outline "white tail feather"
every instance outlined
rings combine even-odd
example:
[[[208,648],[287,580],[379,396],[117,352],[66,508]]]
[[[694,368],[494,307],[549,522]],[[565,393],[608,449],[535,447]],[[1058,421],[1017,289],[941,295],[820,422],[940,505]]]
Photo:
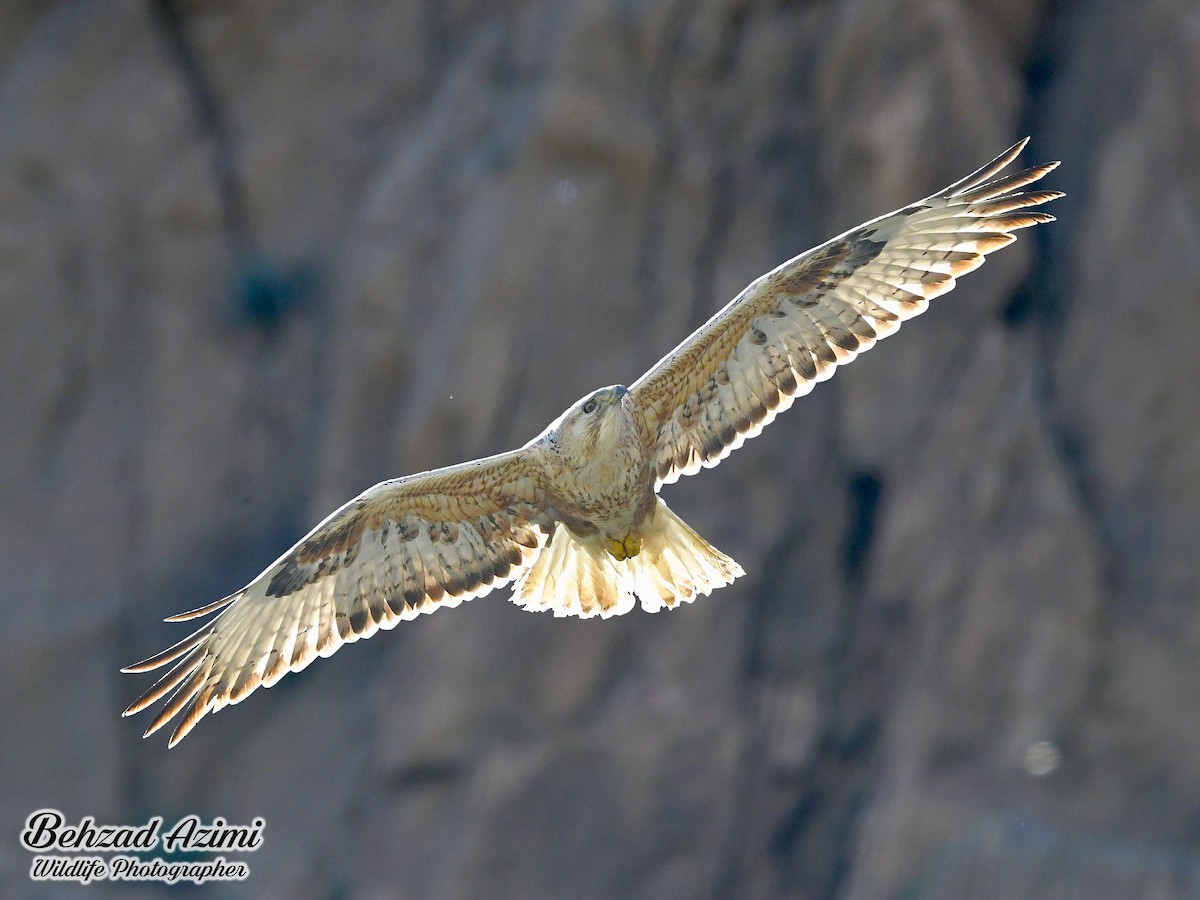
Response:
[[[731,583],[745,572],[736,562],[713,547],[658,499],[656,507],[641,527],[642,550],[637,556],[617,561],[607,550],[607,540],[601,536],[579,537],[560,524],[533,565],[516,584],[513,594],[514,602],[531,611],[551,610],[555,616],[608,617],[629,612],[638,600],[648,613],[693,600]]]

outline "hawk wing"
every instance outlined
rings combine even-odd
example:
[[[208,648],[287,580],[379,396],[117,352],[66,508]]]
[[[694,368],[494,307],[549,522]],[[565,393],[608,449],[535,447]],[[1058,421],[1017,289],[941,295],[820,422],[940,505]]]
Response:
[[[929,299],[953,289],[956,277],[981,266],[985,255],[1015,240],[1014,230],[1053,220],[1051,215],[1027,210],[1063,195],[1052,191],[1020,192],[1058,166],[1057,161],[1000,176],[1028,142],[1028,137],[974,173],[924,200],[869,222],[795,258],[759,278],[631,386],[631,391],[645,422],[644,438],[653,451],[659,485],[718,463],[820,381],[927,308]]]
[[[337,510],[241,591],[206,606],[166,619],[178,622],[224,611],[179,643],[123,672],[145,672],[175,663],[170,670],[123,713],[130,716],[169,694],[166,704],[146,732],[146,737],[183,712],[169,743],[174,746],[208,713],[238,702],[260,686],[270,687],[289,671],[300,671],[317,657],[332,655],[339,647],[441,606],[453,606],[510,582],[534,562],[553,523],[545,508],[543,491],[527,448],[501,455],[378,484]]]

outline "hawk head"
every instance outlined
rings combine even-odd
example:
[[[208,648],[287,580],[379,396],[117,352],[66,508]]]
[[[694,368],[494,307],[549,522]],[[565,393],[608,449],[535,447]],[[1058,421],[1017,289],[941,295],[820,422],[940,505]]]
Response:
[[[611,455],[623,444],[637,436],[632,397],[624,385],[613,385],[590,393],[581,398],[564,413],[557,426],[554,444],[564,457],[582,462],[595,457]]]

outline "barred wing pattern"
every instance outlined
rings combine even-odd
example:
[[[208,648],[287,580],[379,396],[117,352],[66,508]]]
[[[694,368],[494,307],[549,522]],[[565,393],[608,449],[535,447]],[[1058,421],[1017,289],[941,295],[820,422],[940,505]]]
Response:
[[[553,526],[528,448],[376,485],[332,514],[244,589],[209,605],[166,619],[181,622],[220,611],[219,615],[173,647],[121,671],[144,672],[175,664],[154,686],[123,712],[130,716],[166,696],[167,702],[146,732],[146,737],[183,712],[169,742],[174,747],[206,714],[242,700],[258,687],[270,687],[287,673],[302,670],[318,656],[329,656],[340,647],[442,606],[454,606],[511,582],[533,563]]]
[[[729,584],[742,571],[658,501],[651,516],[637,513],[651,489],[717,463],[819,382],[927,307],[929,299],[954,288],[955,278],[979,266],[987,254],[1013,241],[1015,230],[1054,219],[1030,209],[1061,196],[1057,191],[1021,191],[1055,168],[1056,162],[1002,175],[1026,144],[1024,140],[981,169],[931,197],[867,223],[793,259],[758,279],[634,384],[621,438],[635,426],[642,445],[631,454],[638,471],[621,473],[618,458],[593,470],[583,459],[547,466],[547,432],[521,450],[378,484],[331,515],[241,591],[168,621],[215,616],[179,643],[123,672],[168,671],[124,713],[128,716],[166,698],[147,735],[180,716],[169,743],[176,744],[205,716],[354,641],[441,606],[453,606],[515,580],[518,604],[572,615],[615,614],[632,607],[635,593],[650,610]],[[624,515],[641,515],[637,548],[619,558],[589,518],[619,523]],[[634,494],[591,502],[607,495],[585,479],[609,480],[629,475]],[[563,527],[563,496],[592,498],[580,506],[581,534]],[[642,466],[648,452],[655,484]]]
[[[1027,210],[1063,195],[1054,191],[1021,192],[1058,166],[1057,161],[1001,176],[1027,143],[1028,137],[974,173],[924,200],[877,218],[787,262],[751,283],[742,293],[637,381],[630,389],[645,418],[645,439],[654,447],[657,482],[668,483],[718,463],[815,385],[927,308],[929,300],[954,288],[955,278],[980,266],[985,255],[1015,240],[1014,230],[1053,220],[1051,215]]]

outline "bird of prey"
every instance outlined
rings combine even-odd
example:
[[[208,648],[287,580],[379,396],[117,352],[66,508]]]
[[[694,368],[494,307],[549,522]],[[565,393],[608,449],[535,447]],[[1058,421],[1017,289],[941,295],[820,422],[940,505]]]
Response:
[[[1057,167],[1054,162],[1003,174],[1026,144],[1027,138],[969,176],[911,205],[854,228],[762,275],[630,386],[608,386],[583,396],[529,443],[510,452],[376,484],[331,514],[245,587],[212,603],[167,619],[180,622],[219,613],[177,644],[122,671],[143,672],[174,666],[123,713],[132,715],[165,696],[167,701],[146,732],[147,736],[183,713],[168,743],[174,747],[203,717],[352,642],[443,606],[453,606],[513,582],[513,601],[529,610],[551,610],[557,616],[606,617],[629,612],[638,601],[647,612],[670,608],[729,584],[744,571],[674,514],[657,495],[662,485],[716,464],[835,370],[927,308],[929,299],[953,289],[956,277],[979,267],[985,255],[1015,240],[1013,231],[1054,219],[1031,209],[1063,195],[1055,191],[1021,191]]]

